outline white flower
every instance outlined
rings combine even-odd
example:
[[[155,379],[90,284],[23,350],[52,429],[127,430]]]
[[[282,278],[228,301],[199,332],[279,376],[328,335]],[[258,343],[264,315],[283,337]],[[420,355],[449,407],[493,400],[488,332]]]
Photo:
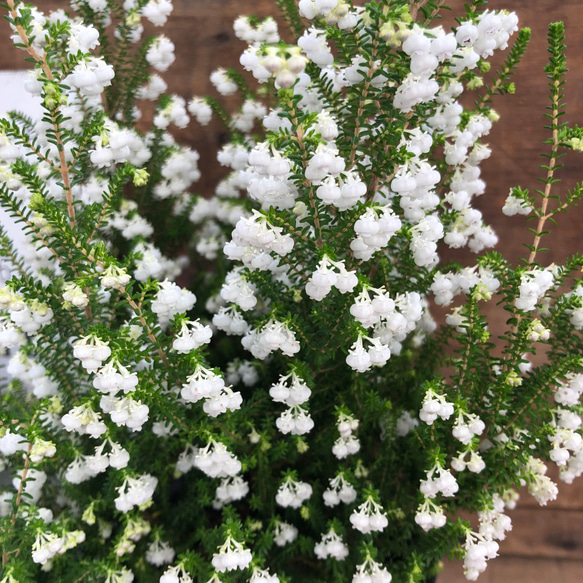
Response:
[[[356,489],[345,478],[343,473],[339,473],[336,477],[330,480],[328,489],[323,492],[324,505],[332,507],[337,505],[341,502],[345,504],[350,504],[356,499],[357,495]]]
[[[242,346],[251,352],[255,358],[263,360],[274,350],[280,350],[285,356],[294,356],[300,349],[300,343],[296,338],[293,330],[289,328],[288,324],[272,319],[260,329],[252,329],[245,334],[241,341]]]
[[[237,541],[230,536],[228,536],[224,544],[220,546],[217,553],[214,553],[212,560],[213,567],[219,572],[231,571],[238,569],[246,569],[252,560],[252,555],[250,550],[244,548],[242,544]]]
[[[214,71],[210,76],[211,81],[221,95],[231,95],[237,91],[237,84],[229,79],[228,75],[225,69],[219,68]]]
[[[164,564],[170,563],[174,560],[175,553],[174,549],[171,548],[167,542],[162,542],[157,539],[148,546],[145,557],[148,562],[156,566],[161,566]]]
[[[441,506],[436,505],[430,498],[425,498],[423,503],[418,507],[415,517],[415,522],[426,532],[434,528],[440,528],[444,526],[446,522],[446,517]]]
[[[173,10],[173,6],[171,0],[150,0],[142,9],[142,15],[145,17],[156,26],[163,26],[166,24],[168,17]]]
[[[128,512],[135,506],[139,507],[151,501],[154,492],[158,482],[157,478],[148,474],[144,474],[135,478],[127,477],[121,486],[117,488],[118,496],[115,500],[116,509],[124,513]]]
[[[150,65],[160,72],[166,71],[175,60],[174,50],[175,48],[174,44],[166,37],[162,35],[156,38],[148,50],[146,55],[146,59]]]
[[[420,492],[427,498],[435,498],[440,491],[445,497],[452,497],[460,489],[455,478],[450,471],[445,469],[436,462],[433,467],[427,471],[425,480],[421,480],[420,485]]]
[[[300,508],[305,500],[311,497],[312,493],[312,488],[309,483],[294,480],[288,476],[280,486],[275,496],[276,503],[283,507]]]
[[[328,533],[323,535],[321,541],[315,544],[314,551],[317,558],[322,560],[330,557],[342,562],[348,555],[348,548],[339,535],[332,529]]]
[[[108,345],[108,343],[103,341],[96,336],[92,334],[81,338],[75,343],[73,352],[75,357],[81,360],[82,365],[88,372],[96,372],[103,361],[107,360],[111,354],[111,350]]]
[[[354,510],[350,516],[350,521],[353,527],[362,533],[367,534],[374,531],[382,531],[388,526],[388,520],[381,506],[375,502],[373,498],[369,496],[358,508]]]
[[[212,107],[203,99],[199,97],[193,97],[187,106],[189,113],[195,117],[198,123],[205,126],[210,122],[212,115]]]
[[[368,555],[362,564],[358,565],[355,573],[352,579],[352,583],[391,583],[392,579],[392,576],[385,567],[375,561]]]
[[[222,478],[236,475],[241,469],[241,462],[232,454],[227,449],[223,443],[210,440],[206,447],[197,451],[194,457],[194,466],[210,477],[220,477]]]
[[[535,268],[524,273],[521,277],[521,281],[519,289],[519,297],[516,297],[515,304],[518,309],[525,311],[531,311],[535,309],[537,303],[553,285],[554,279],[553,271],[549,268],[545,269]]]
[[[419,414],[419,418],[426,423],[430,425],[436,420],[438,416],[445,420],[449,418],[454,412],[453,404],[447,402],[444,396],[438,394],[430,388],[426,393],[423,401],[422,408]]]
[[[280,548],[292,542],[297,538],[298,534],[298,529],[294,526],[290,524],[283,522],[278,521],[274,528],[274,541]]]
[[[31,449],[29,454],[30,460],[34,463],[38,463],[42,461],[45,457],[53,457],[56,452],[56,447],[54,443],[37,437],[34,441]]]

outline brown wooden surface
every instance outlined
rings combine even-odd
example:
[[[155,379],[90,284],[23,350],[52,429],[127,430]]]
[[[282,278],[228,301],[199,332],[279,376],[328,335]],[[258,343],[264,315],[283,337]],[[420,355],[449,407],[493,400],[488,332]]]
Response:
[[[481,574],[478,580],[479,583],[581,583],[583,579],[583,562],[578,561],[540,558],[507,557],[502,556],[488,562],[488,566],[485,572]],[[463,573],[463,561],[457,561],[445,562],[443,571],[438,575],[437,583],[467,583]]]
[[[500,554],[505,557],[513,555],[546,558],[557,558],[583,561],[583,512],[579,510],[557,509],[552,507],[541,509],[523,508],[519,507],[510,513],[514,527],[505,540],[500,542]]]
[[[502,119],[495,125],[489,140],[494,153],[483,165],[483,177],[488,184],[487,193],[480,198],[479,206],[500,237],[499,249],[514,262],[526,253],[519,242],[526,226],[523,217],[505,218],[500,211],[510,187],[519,184],[532,191],[539,186],[535,178],[542,175],[536,166],[544,162],[540,155],[542,141],[549,136],[544,130],[544,109],[547,104],[547,80],[543,71],[547,56],[545,39],[548,22],[566,20],[568,66],[572,70],[565,90],[568,107],[565,119],[583,126],[583,33],[583,2],[579,0],[489,0],[489,9],[505,8],[518,12],[522,26],[530,26],[533,32],[533,41],[515,78],[517,94],[497,100],[495,107]],[[541,510],[526,493],[522,496],[519,508],[512,513],[514,529],[500,547],[503,557],[490,562],[490,566],[479,580],[484,583],[579,583],[583,581],[583,480],[570,486],[561,484],[559,499]],[[217,96],[208,79],[210,72],[220,66],[235,66],[244,46],[232,33],[232,21],[241,13],[251,13],[262,17],[275,12],[272,0],[174,0],[175,9],[164,32],[176,45],[177,61],[165,76],[171,92],[187,97],[208,94]],[[198,192],[208,194],[223,171],[216,165],[214,154],[221,140],[220,130],[215,124],[202,129],[194,121],[189,128],[180,132],[179,138],[199,150],[205,176],[198,186]],[[558,261],[575,252],[583,251],[580,226],[583,215],[579,211],[561,219],[550,240],[553,252],[539,256],[542,264]],[[10,47],[8,25],[2,21],[0,28],[0,69],[24,69],[23,52]],[[582,156],[570,155],[563,159],[566,169],[560,192],[582,178]],[[464,580],[460,561],[447,565],[438,583],[457,583]],[[44,11],[68,7],[67,0],[42,0],[38,3]],[[449,4],[457,14],[464,0],[450,0]],[[492,316],[491,330],[500,324],[500,316]],[[452,25],[452,18],[445,18],[444,25]]]

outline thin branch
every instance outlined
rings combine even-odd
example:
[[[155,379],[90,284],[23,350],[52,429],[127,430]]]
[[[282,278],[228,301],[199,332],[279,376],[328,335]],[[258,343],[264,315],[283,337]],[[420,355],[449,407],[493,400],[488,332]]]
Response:
[[[20,482],[15,502],[15,509],[12,515],[10,525],[5,537],[6,542],[8,537],[13,530],[15,525],[19,507],[20,505],[26,479],[30,464],[30,454],[32,447],[32,441],[28,443],[27,451],[25,455],[25,464],[20,478]],[[4,549],[2,555],[2,565],[5,567],[9,559],[9,555],[15,551],[10,552],[6,549]],[[34,423],[34,416],[31,425]],[[19,548],[14,550],[19,551]]]
[[[301,152],[304,170],[307,168],[308,164],[306,147],[303,140],[304,134],[303,130],[299,124],[293,102],[291,99],[288,103],[290,110],[292,124],[296,127],[295,140],[297,142]],[[313,185],[311,181],[307,179],[305,179],[304,183],[308,190],[310,206],[312,210],[314,219],[314,224],[318,233],[318,237],[316,244],[320,249],[323,245],[322,230],[313,190]]]
[[[55,138],[59,156],[60,167],[58,170],[62,177],[67,204],[70,227],[73,229],[76,225],[75,209],[74,208],[68,167],[65,156],[63,137],[59,125],[56,121],[56,110],[52,110],[50,114],[55,135]],[[40,56],[31,44],[23,27],[15,24],[15,28],[27,51],[34,60],[41,65],[43,71],[49,80],[54,82],[55,80],[53,73],[44,56]],[[8,5],[11,16],[15,22],[19,17],[15,7],[14,0],[7,0]]]

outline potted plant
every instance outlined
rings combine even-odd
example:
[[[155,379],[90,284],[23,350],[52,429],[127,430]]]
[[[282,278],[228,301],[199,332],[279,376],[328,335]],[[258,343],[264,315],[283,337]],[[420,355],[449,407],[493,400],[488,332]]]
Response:
[[[563,123],[564,29],[560,22],[549,26],[549,136],[539,192],[513,187],[502,212],[533,218],[524,235],[529,254],[516,266],[492,249],[498,239],[473,202],[485,189],[479,166],[491,153],[484,141],[497,117],[490,99],[513,90],[511,77],[531,37],[512,12],[487,10],[482,0],[469,2],[452,31],[439,26],[442,1],[390,1],[356,7],[341,0],[278,1],[287,29],[281,38],[275,19],[238,18],[233,30],[247,45],[240,59],[244,70],[219,69],[210,77],[220,95],[240,94],[238,110],[228,112],[217,98],[168,96],[162,76],[174,60],[172,41],[162,35],[142,39],[144,23],[162,27],[172,9],[170,0],[75,0],[73,13],[49,12],[8,0],[6,14],[14,39],[33,67],[27,89],[43,101],[42,120],[14,112],[0,122],[0,203],[23,228],[27,240],[19,249],[1,232],[1,253],[13,273],[0,292],[0,344],[10,352],[9,379],[2,390],[0,451],[13,480],[0,497],[3,582],[44,581],[278,582],[289,581],[415,582],[430,579],[446,553],[463,559],[466,578],[475,581],[512,525],[505,509],[513,507],[521,484],[543,505],[556,496],[557,487],[546,475],[546,462],[558,464],[562,480],[571,481],[583,471],[580,427],[582,295],[580,254],[556,265],[542,265],[541,244],[552,222],[581,198],[580,184],[561,197],[555,188],[563,149],[582,150],[582,130]],[[169,130],[186,126],[191,116],[204,125],[214,116],[225,123],[230,139],[216,155],[229,172],[210,197],[190,194],[199,174],[197,153],[177,142]],[[506,312],[505,332],[492,338],[485,305]],[[143,99],[157,104],[149,131],[139,120]],[[454,262],[446,250],[468,247],[473,255],[469,264]],[[489,56],[507,49],[506,61],[496,73],[489,72]],[[545,361],[530,362],[536,352],[546,351]]]

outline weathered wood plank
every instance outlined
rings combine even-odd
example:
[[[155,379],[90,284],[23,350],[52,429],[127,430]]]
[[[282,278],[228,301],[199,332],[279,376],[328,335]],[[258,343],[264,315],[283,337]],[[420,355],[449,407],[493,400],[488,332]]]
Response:
[[[557,565],[559,569],[559,575],[557,579],[547,579],[550,581],[559,581],[562,583],[576,583],[583,580],[583,563],[574,561],[557,561]]]
[[[583,562],[577,561],[537,558],[526,558],[502,556],[488,562],[488,566],[485,572],[478,579],[479,583],[580,583],[583,579]],[[463,573],[463,561],[444,561],[444,570],[438,575],[437,583],[467,583]]]
[[[504,556],[514,555],[536,557],[559,558],[579,560],[583,560],[583,511],[552,509],[548,508],[536,510],[518,508],[510,513],[512,520],[513,528],[504,541],[500,542],[500,554]]]

